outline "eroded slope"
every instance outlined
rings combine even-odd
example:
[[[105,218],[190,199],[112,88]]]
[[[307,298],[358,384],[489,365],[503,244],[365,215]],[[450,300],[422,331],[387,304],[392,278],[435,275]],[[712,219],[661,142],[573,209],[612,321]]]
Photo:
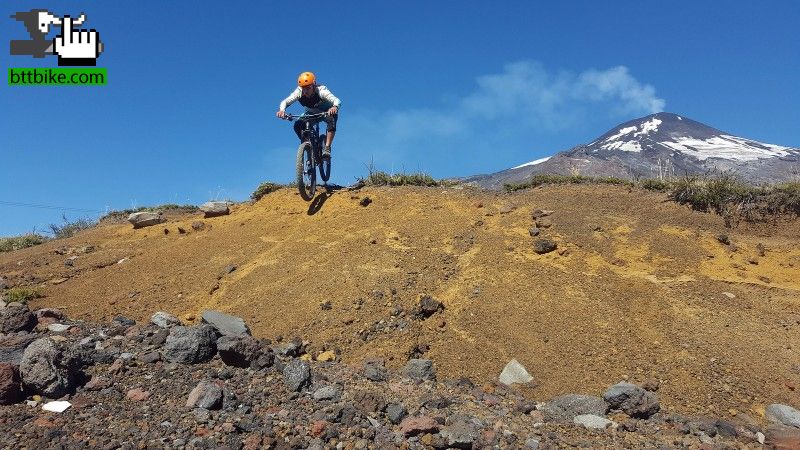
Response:
[[[795,343],[800,341],[800,228],[798,221],[725,230],[720,217],[694,212],[666,200],[662,194],[610,186],[548,186],[511,195],[440,188],[380,188],[334,192],[313,215],[308,205],[289,189],[273,193],[252,205],[237,205],[230,216],[204,220],[207,228],[197,231],[190,226],[198,217],[178,217],[161,226],[135,230],[128,225],[104,225],[73,238],[0,255],[0,273],[13,285],[40,285],[46,296],[33,302],[32,307],[59,307],[69,316],[104,320],[120,314],[146,321],[155,309],[198,317],[202,309],[219,309],[243,317],[260,337],[301,336],[316,350],[337,348],[343,360],[356,363],[367,357],[385,357],[394,368],[404,363],[412,347],[422,348],[436,362],[441,377],[469,376],[478,381],[495,378],[511,357],[523,363],[535,378],[536,386],[525,390],[532,398],[545,400],[562,393],[598,393],[624,377],[632,381],[661,380],[660,400],[670,410],[723,416],[743,412],[756,416],[766,403],[800,404],[800,357]],[[539,256],[533,251],[532,210],[553,210],[540,236],[556,240],[559,250]],[[412,318],[409,312],[424,293],[444,302],[446,310],[422,321]],[[731,246],[718,242],[719,233],[729,234]],[[358,204],[366,195],[374,201],[367,208]],[[77,256],[70,267],[63,263],[68,256]],[[96,248],[85,254],[80,248],[89,245]]]

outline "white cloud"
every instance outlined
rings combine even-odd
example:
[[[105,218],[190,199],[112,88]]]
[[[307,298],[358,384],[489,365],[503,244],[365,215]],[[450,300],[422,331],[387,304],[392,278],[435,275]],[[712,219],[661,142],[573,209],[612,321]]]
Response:
[[[592,105],[605,106],[620,114],[646,114],[662,111],[666,101],[657,97],[652,86],[642,84],[630,75],[626,67],[620,66],[604,70],[589,69],[577,75],[570,72],[549,72],[540,63],[529,61],[519,61],[505,66],[503,72],[477,77],[478,89],[464,98],[461,105],[466,113],[485,119],[502,119],[516,117],[527,117],[525,122],[538,124],[557,129],[570,122],[577,111]]]
[[[630,75],[627,67],[618,66],[613,68],[602,71],[591,69],[580,74],[575,81],[574,90],[575,97],[579,100],[602,101],[610,100],[615,103],[616,108],[622,113],[653,113],[663,111],[665,106],[665,101],[655,95],[655,88],[650,85],[643,85]]]
[[[465,97],[462,101],[463,110],[468,114],[477,116],[486,119],[497,119],[530,112],[547,113],[552,111],[555,104],[563,97],[566,88],[563,78],[559,76],[551,77],[539,63],[529,62],[516,62],[505,66],[504,72],[497,74],[484,75],[477,78],[478,89]]]
[[[654,87],[637,81],[623,65],[602,70],[588,69],[579,73],[549,70],[540,63],[533,61],[517,61],[504,66],[501,72],[477,76],[475,89],[465,94],[447,93],[456,97],[448,101],[430,105],[429,98],[420,98],[420,102],[429,102],[425,107],[374,112],[354,111],[342,118],[343,134],[336,139],[363,158],[373,156],[378,167],[405,163],[434,162],[445,157],[442,153],[467,151],[479,158],[496,156],[496,148],[513,149],[523,141],[533,145],[529,137],[538,133],[547,134],[576,128],[598,117],[610,117],[618,121],[664,110],[665,101],[657,96]]]

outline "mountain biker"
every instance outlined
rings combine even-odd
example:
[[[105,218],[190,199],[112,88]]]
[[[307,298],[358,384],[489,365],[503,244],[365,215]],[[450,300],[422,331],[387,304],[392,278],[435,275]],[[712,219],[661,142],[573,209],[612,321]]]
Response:
[[[340,100],[329,91],[326,86],[316,84],[316,76],[311,72],[302,72],[298,78],[298,87],[286,98],[280,104],[277,117],[286,118],[285,108],[298,100],[305,109],[305,114],[316,114],[327,112],[328,114],[325,118],[327,135],[321,157],[328,159],[331,155],[331,147],[336,130]],[[294,125],[294,130],[300,140],[303,126],[302,121],[298,120]]]

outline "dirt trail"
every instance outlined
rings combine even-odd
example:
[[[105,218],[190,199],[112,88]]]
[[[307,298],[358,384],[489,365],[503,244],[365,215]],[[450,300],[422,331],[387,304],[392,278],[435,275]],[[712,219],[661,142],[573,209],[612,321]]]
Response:
[[[412,346],[426,344],[442,378],[468,376],[478,381],[495,378],[512,357],[526,366],[537,382],[525,394],[542,401],[563,393],[598,393],[624,378],[634,382],[661,379],[660,398],[667,410],[723,417],[741,413],[757,416],[768,403],[800,404],[800,242],[800,221],[725,230],[722,219],[668,202],[662,194],[611,186],[549,186],[512,195],[445,188],[379,188],[335,192],[315,215],[290,189],[272,193],[253,205],[236,205],[229,216],[203,220],[210,227],[195,232],[190,225],[198,216],[177,217],[163,225],[134,231],[129,225],[103,225],[73,238],[0,255],[0,274],[15,285],[40,285],[46,296],[33,302],[32,307],[59,307],[71,316],[105,320],[119,314],[145,321],[156,309],[198,317],[203,309],[218,309],[243,317],[259,337],[302,336],[314,350],[337,349],[343,361],[356,363],[367,357],[383,356],[393,368],[403,364]],[[532,249],[532,210],[553,210],[540,236],[556,240],[559,250],[539,256]],[[397,306],[408,312],[423,293],[441,300],[447,309],[422,322],[396,312]],[[97,250],[79,255],[71,268],[63,264],[67,256],[54,252],[61,246],[76,250],[90,244]],[[727,233],[733,245],[722,245],[715,236]],[[367,195],[374,201],[365,208],[358,202]]]

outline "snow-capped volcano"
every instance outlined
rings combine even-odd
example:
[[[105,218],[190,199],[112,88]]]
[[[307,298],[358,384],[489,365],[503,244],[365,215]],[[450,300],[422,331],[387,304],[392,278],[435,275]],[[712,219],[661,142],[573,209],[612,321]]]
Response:
[[[746,162],[761,159],[789,156],[794,149],[777,145],[767,144],[731,135],[684,117],[668,113],[660,113],[626,123],[602,136],[586,146],[596,152],[603,150],[617,150],[629,152],[653,151],[658,152],[665,151],[683,154],[701,160],[715,158]]]
[[[653,178],[681,176],[685,174],[721,171],[733,171],[745,180],[756,183],[774,183],[798,178],[800,174],[800,149],[764,143],[730,134],[685,117],[670,113],[657,113],[618,125],[590,143],[577,146],[549,157],[537,159],[497,173],[470,177],[465,180],[487,187],[501,187],[506,183],[521,182],[536,173],[569,174],[577,173],[589,176],[612,176],[626,178]]]

